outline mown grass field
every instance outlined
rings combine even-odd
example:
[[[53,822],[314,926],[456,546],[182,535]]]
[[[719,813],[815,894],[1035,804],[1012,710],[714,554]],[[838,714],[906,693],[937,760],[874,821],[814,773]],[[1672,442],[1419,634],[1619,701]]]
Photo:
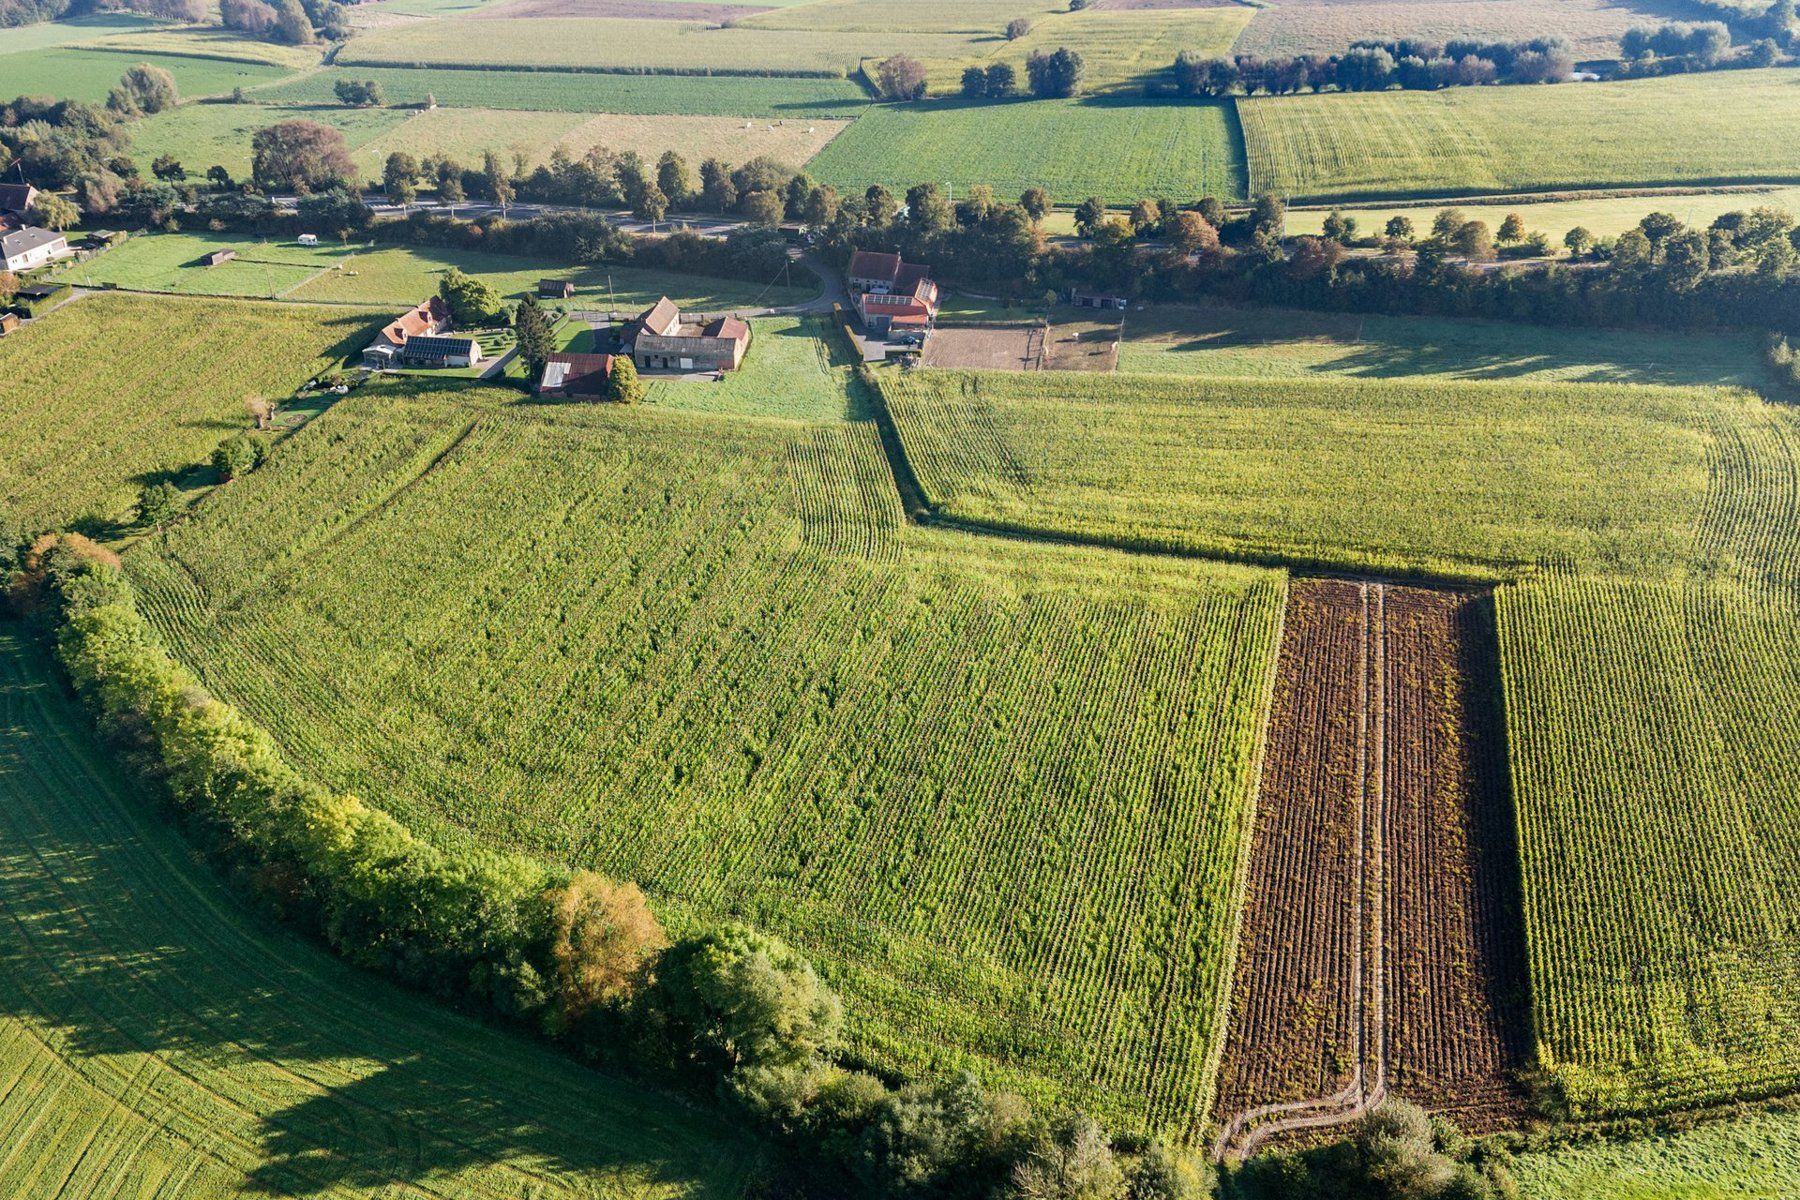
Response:
[[[410,114],[392,109],[327,107],[301,109],[267,107],[260,104],[186,104],[131,123],[132,154],[147,177],[152,161],[164,154],[172,155],[192,176],[201,177],[214,165],[222,166],[237,179],[247,179],[251,170],[251,140],[256,131],[284,120],[302,119],[328,125],[341,131],[352,151],[404,124]]]
[[[1739,390],[1584,384],[1331,380],[1266,382],[1042,373],[1023,375],[915,372],[882,383],[910,459],[929,498],[950,516],[1065,534],[1102,536],[1154,547],[1369,570],[1410,570],[1495,579],[1535,566],[1671,571],[1686,565],[1706,500],[1711,423],[1738,419],[1760,402]]]
[[[127,11],[94,14],[67,20],[41,22],[0,29],[0,55],[87,43],[132,31],[158,28],[159,21]]]
[[[427,1000],[390,987],[252,919],[175,833],[153,799],[125,780],[51,673],[48,655],[26,644],[18,626],[0,623],[0,946],[0,1192],[10,1197],[151,1197],[198,1200],[266,1193],[357,1200],[428,1194],[450,1200],[554,1200],[600,1194],[638,1200],[725,1200],[741,1194],[759,1152],[724,1122],[583,1069],[548,1051],[470,1022]]]
[[[380,315],[356,311],[118,295],[96,295],[81,299],[0,341],[0,375],[8,379],[8,401],[0,410],[0,521],[28,531],[60,527],[77,520],[104,524],[128,517],[141,483],[150,477],[181,472],[207,458],[220,441],[249,425],[244,402],[257,397],[286,398],[301,382],[362,348]]]
[[[1559,251],[1563,234],[1578,225],[1601,237],[1615,236],[1637,225],[1648,212],[1667,212],[1689,225],[1705,228],[1720,214],[1771,205],[1791,213],[1800,212],[1800,187],[1771,186],[1752,190],[1628,194],[1541,200],[1531,202],[1483,200],[1457,202],[1455,206],[1473,219],[1480,219],[1496,230],[1509,213],[1518,213],[1529,229],[1545,231]],[[1427,232],[1438,206],[1416,205],[1395,207],[1350,205],[1341,210],[1358,221],[1358,233],[1380,234],[1390,217],[1400,215],[1411,219],[1420,232]],[[1320,233],[1329,208],[1289,209],[1285,229],[1291,234]]]
[[[0,54],[0,91],[7,100],[19,95],[50,96],[101,103],[128,68],[144,62],[170,71],[182,99],[226,95],[239,85],[246,88],[283,78],[293,72],[283,67],[218,59],[87,48],[77,46]]]
[[[1222,378],[1299,379],[1339,375],[1368,379],[1455,379],[1527,382],[1574,382],[1697,385],[1731,383],[1754,388],[1765,381],[1758,342],[1748,335],[1687,335],[1619,330],[1554,329],[1490,321],[1327,313],[1220,304],[1149,307],[1129,313],[1124,322],[1118,369],[1124,373],[1175,374]],[[1052,319],[1072,315],[1063,308]]]
[[[752,320],[753,340],[741,370],[726,374],[720,382],[651,381],[646,403],[661,408],[735,415],[763,416],[820,422],[870,419],[869,402],[864,388],[855,381],[847,347],[827,318],[778,317]]]
[[[123,289],[205,295],[274,298],[292,290],[342,259],[347,251],[335,246],[301,247],[297,243],[257,241],[252,235],[199,233],[138,235],[86,262],[70,264],[56,273],[60,281],[83,287],[109,285]],[[202,256],[221,249],[234,249],[240,258],[214,267],[205,267]]]
[[[220,59],[275,66],[295,71],[317,66],[322,55],[318,46],[290,46],[248,37],[221,27],[164,27],[120,33],[91,43],[95,47],[130,53]]]
[[[1357,39],[1417,38],[1442,44],[1460,38],[1517,41],[1560,35],[1569,41],[1578,59],[1618,57],[1620,36],[1634,26],[1654,27],[1670,20],[1687,19],[1676,6],[1660,0],[1615,3],[1608,0],[1360,0],[1294,3],[1279,0],[1260,7],[1234,47],[1238,52],[1268,56],[1341,53]]]
[[[653,165],[666,150],[680,151],[696,174],[704,159],[715,156],[734,165],[762,155],[799,168],[846,127],[846,122],[807,118],[757,119],[664,115],[603,115],[442,108],[413,114],[358,147],[353,156],[367,177],[379,178],[388,153],[399,150],[415,155],[447,155],[477,166],[484,150],[494,149],[508,165],[520,154],[533,166],[546,162],[559,144],[577,159],[596,146],[616,152],[636,151]]]
[[[335,268],[292,291],[290,299],[338,303],[414,304],[437,290],[441,276],[453,266],[484,278],[510,300],[520,299],[543,278],[569,279],[577,285],[577,296],[564,307],[606,311],[615,309],[635,314],[666,294],[685,309],[708,311],[754,306],[765,307],[804,302],[816,293],[812,287],[764,286],[749,282],[626,267],[552,265],[516,257],[471,250],[451,250],[427,246],[387,246],[371,250],[353,250],[336,258]]]
[[[1601,1141],[1518,1157],[1512,1169],[1527,1200],[1564,1200],[1578,1196],[1586,1200],[1780,1200],[1792,1194],[1795,1179],[1800,1178],[1800,1117],[1791,1112],[1739,1115],[1681,1133],[1614,1142]]]
[[[257,90],[255,99],[263,103],[329,106],[336,102],[332,86],[341,79],[380,81],[389,105],[423,104],[429,95],[446,107],[620,114],[761,117],[784,119],[841,119],[853,117],[868,106],[867,92],[848,79],[768,78],[741,76],[669,76],[566,72],[359,67],[331,68]]]
[[[846,191],[880,183],[899,191],[921,182],[992,185],[1003,198],[1012,199],[1031,186],[1045,186],[1057,202],[1076,203],[1092,194],[1117,204],[1155,195],[1240,197],[1246,193],[1244,161],[1231,105],[1091,99],[974,104],[951,102],[876,106],[830,143],[807,168],[813,176]]]
[[[1708,73],[1637,81],[1531,87],[1452,88],[1439,92],[1356,93],[1240,100],[1251,190],[1301,198],[1431,195],[1692,183],[1800,182],[1800,162],[1787,135],[1800,117],[1800,68]]]
[[[907,528],[873,425],[734,420],[661,410],[530,404],[473,391],[406,398],[391,390],[341,402],[161,540],[127,556],[160,626],[209,683],[263,720],[299,762],[441,839],[502,843],[640,880],[669,921],[734,912],[802,944],[846,995],[856,1050],[887,1067],[933,1072],[966,1065],[1038,1099],[1082,1100],[1125,1126],[1181,1130],[1202,1118],[1210,1090],[1254,743],[1262,722],[1284,577],[1274,572],[986,541]]]

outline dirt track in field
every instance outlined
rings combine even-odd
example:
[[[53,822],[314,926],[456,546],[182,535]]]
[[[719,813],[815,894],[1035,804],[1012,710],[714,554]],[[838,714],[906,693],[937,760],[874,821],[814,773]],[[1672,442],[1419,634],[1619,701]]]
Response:
[[[1522,929],[1487,601],[1479,596],[1342,581],[1296,580],[1290,597],[1258,808],[1227,1042],[1214,1110],[1223,1128],[1215,1152],[1245,1154],[1272,1139],[1350,1121],[1392,1090],[1480,1130],[1515,1120],[1524,1110],[1516,1075],[1527,1054]]]

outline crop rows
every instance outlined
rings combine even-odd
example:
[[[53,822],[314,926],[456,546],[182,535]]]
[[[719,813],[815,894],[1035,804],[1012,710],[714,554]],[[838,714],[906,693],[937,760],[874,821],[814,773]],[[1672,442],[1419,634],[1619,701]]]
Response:
[[[53,682],[44,656],[0,635],[0,969],[0,1193],[10,1196],[212,1198],[256,1192],[374,1200],[534,1200],[602,1194],[650,1198],[737,1194],[754,1152],[716,1124],[361,976],[305,944],[259,930],[162,822],[150,799],[122,782]]]
[[[0,515],[27,529],[55,527],[83,517],[107,522],[127,515],[142,475],[162,471],[186,471],[234,431],[249,427],[244,401],[253,397],[287,398],[298,384],[360,346],[373,325],[372,314],[187,300],[94,296],[82,299],[0,342],[0,377],[7,379],[9,398],[0,411]]]
[[[1137,560],[1095,551],[979,544],[961,535],[904,529],[872,429],[720,420],[655,410],[487,408],[476,392],[461,398],[349,400],[290,441],[269,467],[209,501],[201,515],[129,557],[157,623],[210,684],[261,719],[305,766],[439,838],[499,842],[643,881],[669,919],[736,912],[806,945],[848,995],[859,1049],[891,1067],[974,1066],[1033,1095],[1078,1098],[1127,1121],[1180,1130],[1205,1110],[1219,1025],[1217,999],[1282,578],[1271,573]],[[341,495],[346,475],[371,477],[360,493]]]

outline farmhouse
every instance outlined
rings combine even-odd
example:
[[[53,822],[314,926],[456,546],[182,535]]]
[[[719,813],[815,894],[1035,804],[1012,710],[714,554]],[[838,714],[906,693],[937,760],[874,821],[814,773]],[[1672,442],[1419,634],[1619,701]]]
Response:
[[[433,296],[397,318],[382,329],[376,340],[364,353],[364,365],[375,367],[387,366],[398,360],[409,341],[415,338],[441,335],[449,332],[452,325],[449,309],[441,297]]]
[[[599,397],[604,396],[612,373],[613,356],[608,354],[572,353],[560,352],[549,355],[537,389],[539,396],[552,398]]]
[[[853,256],[847,271],[847,280],[853,303],[866,332],[872,335],[915,334],[922,337],[928,333],[938,312],[940,297],[939,289],[930,277],[930,268],[917,264],[906,264],[899,255],[858,250]]]
[[[0,184],[0,215],[10,214],[22,219],[33,209],[38,195],[37,189],[28,183]]]
[[[424,335],[409,338],[399,350],[396,357],[403,365],[423,367],[469,367],[479,364],[484,357],[479,343],[474,337],[463,335]]]
[[[6,271],[19,272],[31,270],[69,254],[66,238],[63,234],[33,226],[22,226],[0,233],[0,263]]]
[[[684,320],[676,305],[666,296],[637,320],[638,331],[633,344],[633,356],[640,370],[651,371],[706,372],[734,370],[740,366],[750,340],[750,329],[746,322],[734,317],[719,317],[704,323]]]
[[[214,267],[237,258],[237,252],[232,249],[222,249],[205,255],[203,261],[207,267]]]
[[[537,284],[537,294],[539,298],[556,299],[571,299],[575,294],[575,283],[566,280],[540,279]]]

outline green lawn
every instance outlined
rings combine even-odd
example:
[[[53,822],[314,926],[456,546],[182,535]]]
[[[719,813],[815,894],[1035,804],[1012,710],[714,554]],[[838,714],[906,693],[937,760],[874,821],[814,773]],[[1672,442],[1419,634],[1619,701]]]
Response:
[[[173,155],[193,176],[201,177],[210,166],[223,166],[237,179],[247,178],[251,168],[251,138],[257,130],[284,120],[302,119],[327,124],[343,132],[348,147],[353,151],[403,124],[411,113],[392,109],[353,109],[340,106],[309,108],[268,107],[258,104],[187,104],[134,122],[131,129],[133,155],[147,175],[150,163],[161,154]]]
[[[603,1194],[629,1200],[728,1200],[741,1194],[759,1152],[718,1118],[591,1072],[529,1042],[478,1025],[413,994],[388,986],[253,918],[172,830],[158,799],[128,783],[51,674],[47,656],[26,646],[20,629],[0,623],[0,927],[0,1128],[9,1131],[0,1154],[0,1195],[95,1200],[124,1196],[198,1200],[266,1194],[357,1200],[429,1195],[448,1200],[569,1200]]]
[[[365,311],[103,294],[78,300],[0,341],[0,376],[8,379],[8,403],[0,406],[0,443],[9,449],[0,459],[0,525],[36,531],[82,520],[101,526],[128,517],[142,481],[186,471],[234,432],[250,427],[244,401],[254,397],[285,398],[302,382],[363,348],[379,318]]]
[[[286,68],[218,59],[75,47],[0,54],[0,95],[7,99],[22,94],[101,102],[130,67],[144,62],[170,71],[180,95],[185,99],[229,94],[236,86],[250,87],[280,79],[292,73]]]
[[[721,382],[652,381],[646,403],[659,407],[701,412],[781,417],[809,421],[866,420],[869,415],[867,398],[852,376],[846,347],[828,319],[787,317],[752,320],[753,340],[741,370],[726,374]]]
[[[565,307],[638,312],[666,294],[687,309],[722,309],[750,306],[775,306],[808,300],[814,293],[809,289],[780,287],[766,289],[752,283],[621,267],[560,267],[486,252],[415,246],[382,248],[340,257],[334,270],[294,290],[290,299],[356,303],[411,304],[436,291],[440,276],[452,266],[482,276],[512,300],[534,291],[537,280],[547,277],[574,280],[579,292]]]
[[[1688,335],[1612,330],[1557,329],[1489,321],[1321,313],[1231,305],[1148,306],[1126,314],[1119,363],[1120,372],[1270,379],[1336,376],[1375,379],[1423,378],[1696,385],[1731,383],[1753,387],[1765,382],[1759,344],[1749,335]]]
[[[807,79],[712,76],[673,76],[498,70],[485,71],[365,67],[328,69],[257,91],[258,102],[327,106],[334,103],[333,84],[340,80],[376,80],[383,85],[387,105],[421,104],[432,95],[441,106],[623,114],[673,114],[788,118],[840,118],[854,116],[868,106],[867,92],[848,79]]]
[[[1791,130],[1800,118],[1800,69],[1726,71],[1619,82],[1253,98],[1239,101],[1252,190],[1294,198],[1367,198],[1693,183],[1800,182],[1800,160],[1792,151]]]
[[[265,242],[244,234],[185,233],[138,235],[86,262],[70,264],[56,273],[59,280],[81,286],[110,285],[129,290],[163,291],[197,295],[276,297],[295,288],[342,258],[345,251],[337,247],[304,248],[293,242]],[[222,249],[236,250],[240,259],[209,268],[200,261],[205,254]]]
[[[825,148],[808,167],[810,174],[849,193],[878,182],[898,191],[928,180],[964,189],[971,184],[991,184],[1003,198],[1012,199],[1031,186],[1045,186],[1057,202],[1076,203],[1092,194],[1118,204],[1149,196],[1196,197],[1209,194],[1229,198],[1245,195],[1244,154],[1231,105],[1091,99],[980,104],[957,101],[874,107]]]

